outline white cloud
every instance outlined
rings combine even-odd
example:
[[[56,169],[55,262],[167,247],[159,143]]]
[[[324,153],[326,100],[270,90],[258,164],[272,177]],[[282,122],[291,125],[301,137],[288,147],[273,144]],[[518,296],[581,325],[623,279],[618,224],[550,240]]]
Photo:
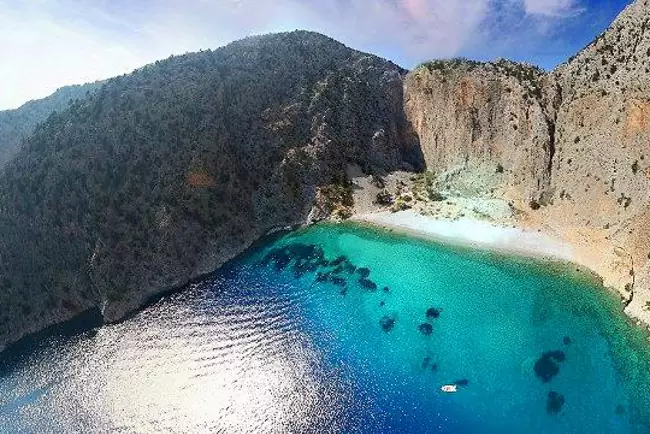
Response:
[[[527,14],[544,16],[549,17],[563,17],[575,15],[581,13],[584,9],[578,4],[578,0],[523,0],[525,10]]]
[[[30,7],[18,11],[4,7],[0,1],[0,58],[2,62],[0,66],[0,108],[16,107],[27,100],[47,95],[63,85],[93,81],[122,73],[140,65],[140,59],[123,46],[99,35],[92,30],[51,19],[50,15],[42,14]]]
[[[279,0],[270,1],[248,0],[26,0],[0,0],[0,109],[14,107],[30,99],[46,96],[60,86],[97,80],[128,72],[147,63],[176,54],[208,48],[214,48],[236,39],[253,34],[296,29],[312,29],[329,35],[355,48],[378,53],[405,63],[408,68],[422,59],[457,55],[483,35],[483,26],[496,11],[499,5],[515,2],[529,14],[548,16],[559,16],[577,10],[573,0]]]

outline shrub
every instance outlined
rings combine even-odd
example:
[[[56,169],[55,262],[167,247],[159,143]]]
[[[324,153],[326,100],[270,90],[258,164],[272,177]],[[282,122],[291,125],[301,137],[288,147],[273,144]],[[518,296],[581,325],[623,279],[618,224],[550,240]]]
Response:
[[[392,205],[395,201],[395,200],[393,196],[389,191],[384,189],[376,195],[376,204],[384,206],[388,206]]]
[[[400,198],[395,201],[395,202],[391,208],[391,212],[397,212],[407,210],[411,208],[411,206]]]
[[[438,202],[446,201],[447,197],[437,191],[430,191],[429,194],[429,198],[431,201]]]

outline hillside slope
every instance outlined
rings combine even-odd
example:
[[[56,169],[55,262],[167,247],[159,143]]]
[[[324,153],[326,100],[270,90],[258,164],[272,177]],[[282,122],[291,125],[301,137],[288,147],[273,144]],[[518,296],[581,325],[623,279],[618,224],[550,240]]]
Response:
[[[350,163],[370,173],[423,167],[422,155],[404,114],[402,80],[403,70],[387,61],[354,50],[321,35],[304,31],[245,39],[220,49],[171,58],[107,82],[99,91],[41,124],[0,178],[0,345],[98,306],[108,321],[117,320],[143,304],[150,296],[186,283],[192,278],[211,272],[269,230],[307,221],[315,201],[326,215],[349,195],[344,173]]]
[[[14,110],[0,111],[0,169],[18,153],[22,141],[32,134],[36,126],[45,120],[52,112],[65,110],[71,102],[77,99],[83,99],[101,87],[102,81],[83,85],[68,86],[59,89],[51,95],[42,99],[31,101]]]

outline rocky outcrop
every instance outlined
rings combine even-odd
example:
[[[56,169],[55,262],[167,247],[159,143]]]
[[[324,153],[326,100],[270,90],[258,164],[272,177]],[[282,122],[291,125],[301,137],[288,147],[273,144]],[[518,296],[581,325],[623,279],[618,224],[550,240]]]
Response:
[[[650,251],[650,3],[646,0],[637,0],[625,9],[606,32],[568,62],[547,74],[535,68],[504,61],[483,64],[462,60],[426,63],[416,70],[406,79],[406,110],[420,138],[429,170],[441,172],[453,170],[467,172],[487,185],[492,196],[510,200],[518,209],[521,223],[553,232],[579,246],[591,268],[603,276],[606,284],[618,288],[627,300],[636,294],[629,307],[634,316],[650,319],[644,305],[650,300],[649,257]],[[498,183],[481,168],[487,165],[504,171]]]
[[[57,114],[38,127],[0,178],[0,346],[89,309],[100,308],[107,321],[115,321],[146,303],[150,296],[182,285],[219,267],[271,229],[307,222],[317,196],[324,196],[325,214],[337,208],[336,201],[348,198],[345,171],[351,163],[370,173],[383,173],[402,168],[411,170],[423,167],[422,157],[403,110],[403,70],[388,61],[352,50],[325,36],[305,31],[246,39],[217,50],[176,57],[143,68],[130,75],[109,80],[100,90]]]

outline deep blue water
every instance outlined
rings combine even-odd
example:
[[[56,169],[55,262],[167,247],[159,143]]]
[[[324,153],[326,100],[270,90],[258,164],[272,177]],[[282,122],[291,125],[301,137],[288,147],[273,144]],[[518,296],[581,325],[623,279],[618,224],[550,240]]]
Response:
[[[650,433],[650,352],[645,333],[631,326],[620,311],[620,302],[587,277],[567,267],[460,250],[351,225],[322,225],[280,237],[255,248],[208,279],[162,301],[122,323],[71,336],[39,338],[35,343],[0,355],[0,432],[230,432],[457,433]],[[458,384],[458,393],[444,394],[439,388],[446,384]]]

